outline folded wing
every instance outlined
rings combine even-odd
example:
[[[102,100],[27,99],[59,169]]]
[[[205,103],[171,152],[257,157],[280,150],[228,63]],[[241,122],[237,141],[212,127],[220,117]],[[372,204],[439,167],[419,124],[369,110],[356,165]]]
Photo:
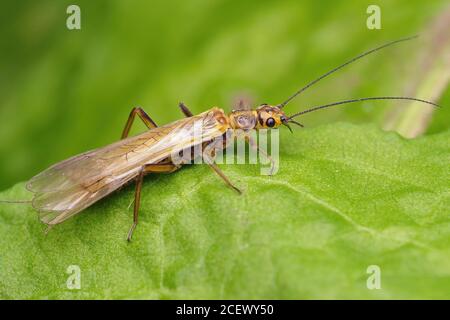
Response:
[[[210,111],[196,116],[180,120],[164,126],[147,131],[139,135],[122,140],[107,146],[78,155],[56,164],[31,179],[27,184],[27,188],[34,193],[32,204],[35,209],[39,211],[40,220],[49,225],[54,225],[64,221],[116,190],[137,176],[143,165],[153,163],[157,163],[170,157],[171,153],[179,149],[180,150],[192,144],[192,135],[195,121],[201,121],[202,131],[202,137],[199,141],[205,141],[215,138],[223,133],[216,126],[215,119]]]

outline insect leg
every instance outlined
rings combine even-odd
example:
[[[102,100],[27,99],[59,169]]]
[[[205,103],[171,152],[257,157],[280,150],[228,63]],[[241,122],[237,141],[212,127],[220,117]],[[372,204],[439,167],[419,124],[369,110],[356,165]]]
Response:
[[[147,173],[169,173],[175,171],[180,167],[170,163],[165,163],[163,164],[149,164],[142,167],[137,177],[136,182],[135,197],[134,202],[133,219],[133,223],[128,233],[127,240],[131,242],[132,235],[137,225],[138,221],[138,217],[140,204],[140,200],[143,181],[144,175]]]
[[[265,158],[269,161],[270,161],[270,174],[268,175],[273,175],[273,173],[275,166],[275,162],[269,154],[264,150],[259,148],[257,142],[250,136],[246,136],[245,139],[250,146],[251,147],[255,150],[259,152],[259,155],[264,157]]]
[[[134,202],[133,223],[128,233],[127,240],[131,241],[132,234],[136,227],[138,222],[138,216],[140,204],[140,198],[143,180],[144,174],[144,169],[143,167],[140,171],[136,181],[135,197]]]
[[[180,102],[179,105],[180,108],[183,113],[186,117],[192,117],[193,115],[193,114],[186,105],[182,102]]]
[[[131,111],[130,113],[121,137],[123,139],[127,137],[131,128],[133,122],[135,118],[136,113],[137,114],[143,122],[149,129],[156,128],[157,126],[156,124],[144,110],[140,107],[134,107]]]
[[[226,184],[240,194],[242,194],[242,191],[238,188],[232,184],[232,183],[220,169],[214,161],[215,159],[215,147],[211,148],[212,145],[214,145],[214,141],[211,145],[206,148],[205,152],[203,152],[203,159],[215,172],[218,175],[224,180]]]
[[[145,165],[144,169],[145,173],[170,173],[175,171],[181,167],[181,166],[173,164],[174,163],[168,162],[166,163],[151,164]]]
[[[213,163],[208,164],[225,182],[226,184],[232,188],[237,192],[242,195],[242,191],[231,183],[231,182],[226,176],[219,168],[216,163],[212,162]]]

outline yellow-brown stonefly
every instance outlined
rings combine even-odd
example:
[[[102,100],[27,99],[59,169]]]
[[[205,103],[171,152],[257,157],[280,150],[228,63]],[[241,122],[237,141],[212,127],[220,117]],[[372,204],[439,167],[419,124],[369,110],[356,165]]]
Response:
[[[111,193],[132,180],[136,182],[133,223],[126,238],[130,241],[138,220],[141,191],[144,175],[151,173],[169,173],[179,169],[184,163],[173,161],[173,156],[197,145],[203,146],[204,150],[199,156],[231,187],[240,193],[239,189],[234,186],[215,164],[216,150],[224,148],[229,140],[235,138],[233,132],[240,130],[246,131],[276,128],[283,124],[290,129],[289,124],[303,125],[293,119],[301,115],[321,109],[344,104],[370,100],[413,100],[436,106],[433,102],[409,97],[372,97],[346,100],[318,106],[287,116],[283,109],[292,99],[322,79],[349,64],[365,56],[388,46],[414,38],[410,37],[390,42],[361,54],[326,73],[302,88],[282,103],[277,105],[263,104],[252,110],[242,106],[228,114],[217,106],[198,115],[193,115],[183,103],[179,105],[186,118],[158,127],[142,108],[133,108],[126,123],[121,140],[110,145],[80,154],[54,165],[32,178],[27,185],[27,189],[34,193],[33,199],[29,201],[38,212],[41,221],[51,227],[63,222]],[[129,130],[137,114],[149,130],[136,136],[128,137]],[[193,131],[196,123],[201,125],[201,135],[193,140]],[[246,137],[247,142],[255,149],[259,149],[256,142]]]

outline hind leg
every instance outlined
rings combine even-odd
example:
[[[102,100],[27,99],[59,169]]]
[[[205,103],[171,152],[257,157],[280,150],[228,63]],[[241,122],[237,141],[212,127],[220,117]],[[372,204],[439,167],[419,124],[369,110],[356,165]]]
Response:
[[[131,242],[132,235],[137,225],[140,205],[141,193],[144,175],[147,173],[169,173],[175,171],[180,167],[170,163],[165,163],[163,164],[149,164],[142,167],[136,179],[135,197],[134,202],[133,219],[133,223],[128,233],[127,240]]]
[[[157,127],[156,123],[152,120],[148,114],[140,107],[136,107],[132,109],[130,113],[121,137],[121,139],[125,139],[128,135],[135,118],[136,114],[137,114],[142,121],[147,127],[147,128],[152,129]]]

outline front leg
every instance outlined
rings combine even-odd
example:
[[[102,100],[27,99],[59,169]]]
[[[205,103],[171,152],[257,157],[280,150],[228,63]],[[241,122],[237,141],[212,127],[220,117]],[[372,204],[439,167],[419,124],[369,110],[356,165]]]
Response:
[[[250,136],[245,136],[245,139],[250,146],[252,148],[258,152],[261,159],[261,157],[263,157],[268,161],[270,162],[270,166],[269,173],[268,175],[272,176],[274,174],[276,166],[276,163],[270,155],[264,150],[258,147],[257,141],[252,137]]]

